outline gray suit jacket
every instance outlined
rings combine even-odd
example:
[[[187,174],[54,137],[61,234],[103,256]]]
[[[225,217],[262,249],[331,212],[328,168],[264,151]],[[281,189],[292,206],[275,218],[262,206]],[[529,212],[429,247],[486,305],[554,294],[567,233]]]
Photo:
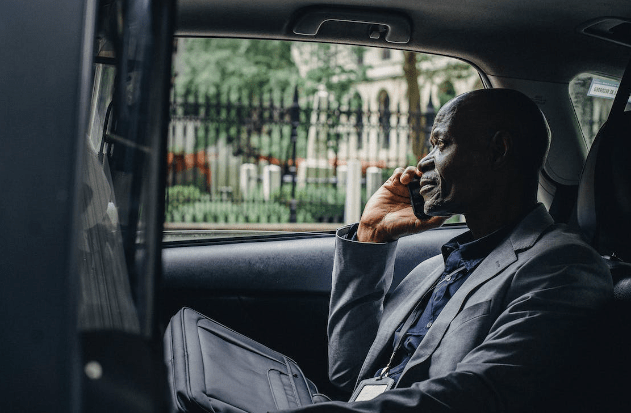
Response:
[[[489,254],[454,295],[431,327],[405,369],[396,387],[371,401],[311,406],[308,410],[364,412],[388,411],[401,412],[465,411],[469,412],[528,411],[558,390],[559,384],[568,380],[578,356],[574,350],[590,336],[590,326],[596,314],[612,297],[611,276],[601,257],[576,234],[554,223],[544,206],[540,205],[517,225],[508,238]],[[378,369],[384,367],[392,349],[393,333],[404,320],[415,304],[442,273],[444,265],[441,255],[426,260],[413,270],[385,301],[392,279],[396,242],[384,244],[362,244],[337,237],[329,320],[329,375],[333,383],[349,391],[362,379],[373,376]]]

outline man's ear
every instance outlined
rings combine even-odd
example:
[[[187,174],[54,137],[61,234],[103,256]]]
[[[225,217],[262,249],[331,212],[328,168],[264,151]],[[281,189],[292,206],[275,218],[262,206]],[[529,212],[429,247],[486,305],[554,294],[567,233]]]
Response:
[[[490,142],[490,150],[491,164],[495,170],[504,166],[508,162],[508,158],[511,156],[513,149],[513,139],[511,134],[507,131],[502,130],[495,133]]]

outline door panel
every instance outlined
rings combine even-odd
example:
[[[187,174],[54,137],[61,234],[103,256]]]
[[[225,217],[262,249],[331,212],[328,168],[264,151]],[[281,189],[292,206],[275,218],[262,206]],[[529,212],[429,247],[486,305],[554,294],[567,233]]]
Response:
[[[316,383],[321,391],[334,398],[345,399],[349,396],[339,392],[329,384],[327,376],[327,337],[326,330],[335,240],[333,235],[306,237],[293,237],[289,236],[254,242],[231,240],[226,243],[209,242],[203,245],[185,245],[171,244],[163,249],[163,274],[162,321],[165,326],[170,317],[183,306],[188,306],[296,360],[307,376]],[[400,239],[397,251],[393,288],[420,262],[440,252],[440,246],[466,229],[462,224],[442,228]]]

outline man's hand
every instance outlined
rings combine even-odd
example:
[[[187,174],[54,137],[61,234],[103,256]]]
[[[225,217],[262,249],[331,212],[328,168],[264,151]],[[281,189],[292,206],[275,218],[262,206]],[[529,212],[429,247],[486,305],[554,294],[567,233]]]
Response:
[[[361,242],[385,242],[395,240],[402,236],[421,232],[429,229],[438,227],[443,224],[447,217],[432,217],[427,220],[420,220],[414,215],[411,205],[407,185],[414,179],[421,176],[421,171],[411,166],[405,169],[397,168],[389,179],[375,192],[367,203],[362,215],[357,232],[357,239]]]

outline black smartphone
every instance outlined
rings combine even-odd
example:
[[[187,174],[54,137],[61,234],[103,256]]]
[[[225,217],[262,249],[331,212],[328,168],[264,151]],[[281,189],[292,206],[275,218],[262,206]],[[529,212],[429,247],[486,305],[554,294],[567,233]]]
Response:
[[[424,213],[424,200],[420,192],[420,179],[414,179],[408,184],[408,188],[410,196],[411,205],[415,216],[421,220],[426,220],[432,217]]]

